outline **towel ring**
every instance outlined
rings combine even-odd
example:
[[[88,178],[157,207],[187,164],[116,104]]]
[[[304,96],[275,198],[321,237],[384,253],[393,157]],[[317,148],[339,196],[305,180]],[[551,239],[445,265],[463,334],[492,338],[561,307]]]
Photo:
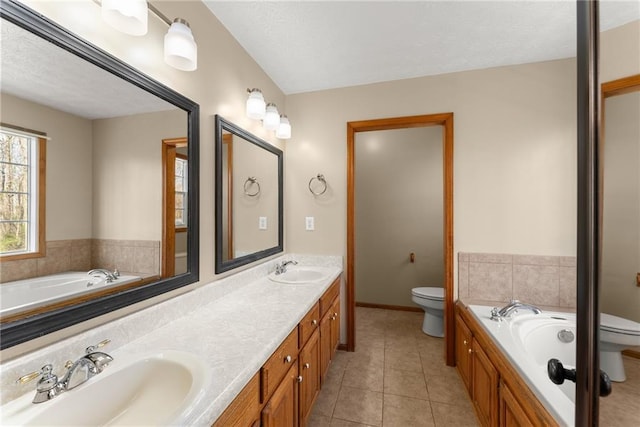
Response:
[[[258,182],[256,177],[248,177],[244,184],[244,194],[251,197],[254,197],[260,194],[261,190],[259,182]],[[258,189],[253,192],[250,192],[251,187],[255,185]]]
[[[318,196],[319,196],[325,193],[327,189],[327,183],[324,176],[322,174],[318,174],[317,176],[311,178],[308,185],[310,191],[313,195]],[[321,191],[314,191],[312,188],[312,184],[314,180],[315,180],[319,181],[322,185],[323,187]]]

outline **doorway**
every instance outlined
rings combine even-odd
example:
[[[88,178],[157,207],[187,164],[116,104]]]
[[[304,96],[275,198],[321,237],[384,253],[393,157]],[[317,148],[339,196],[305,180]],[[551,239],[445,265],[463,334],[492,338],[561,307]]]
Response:
[[[163,185],[163,225],[161,250],[162,254],[161,263],[161,278],[172,277],[177,274],[187,273],[187,234],[188,226],[187,222],[188,214],[187,209],[188,195],[187,191],[188,185],[187,178],[188,174],[187,137],[163,139],[162,143]]]
[[[436,126],[442,126],[442,166],[443,178],[442,205],[444,270],[445,318],[445,357],[447,365],[454,366],[454,360],[453,257],[453,113],[436,114],[349,122],[347,124],[347,263],[346,286],[347,329],[347,351],[355,351],[355,282],[356,260],[355,245],[356,217],[355,213],[356,203],[355,197],[356,185],[355,173],[356,139],[356,133],[374,131]]]

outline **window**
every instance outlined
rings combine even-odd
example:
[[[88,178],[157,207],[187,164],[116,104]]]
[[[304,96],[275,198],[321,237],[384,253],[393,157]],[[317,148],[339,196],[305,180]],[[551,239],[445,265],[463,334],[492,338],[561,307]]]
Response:
[[[0,132],[0,255],[3,259],[12,258],[26,258],[44,255],[44,195],[45,139],[33,135],[10,129],[2,128]]]
[[[186,157],[182,157],[181,155],[176,155],[175,164],[175,227],[187,227],[187,222],[188,180],[188,163]]]

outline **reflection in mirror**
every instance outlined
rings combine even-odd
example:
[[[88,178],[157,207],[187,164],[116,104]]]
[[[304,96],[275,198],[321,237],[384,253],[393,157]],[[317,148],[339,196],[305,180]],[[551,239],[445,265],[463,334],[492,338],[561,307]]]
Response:
[[[283,195],[283,169],[282,151],[220,117],[216,117],[216,273],[223,272],[279,252],[283,251],[283,221],[282,217]]]
[[[602,280],[601,311],[636,322],[640,321],[640,258],[640,74],[603,85],[603,155],[604,161],[603,172],[602,241]]]
[[[0,209],[2,216],[0,247],[0,273],[2,344],[4,348],[197,281],[197,194],[198,106],[194,103],[39,16],[21,4],[2,1],[2,44],[0,166],[4,177],[0,190]],[[181,141],[172,145],[171,165],[165,156],[166,141]],[[163,176],[171,176],[171,185],[167,185]],[[181,159],[196,164],[185,167]],[[172,221],[162,221],[169,214]]]

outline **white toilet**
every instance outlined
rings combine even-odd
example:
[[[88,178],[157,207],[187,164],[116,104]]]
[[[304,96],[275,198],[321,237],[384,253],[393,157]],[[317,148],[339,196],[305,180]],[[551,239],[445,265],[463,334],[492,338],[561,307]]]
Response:
[[[436,337],[444,337],[444,289],[440,287],[419,287],[412,289],[412,301],[421,307],[425,312],[422,329],[425,334]]]
[[[631,347],[640,346],[640,323],[608,314],[601,313],[600,322],[600,369],[609,375],[612,381],[622,382],[626,380],[623,362],[621,352]]]

